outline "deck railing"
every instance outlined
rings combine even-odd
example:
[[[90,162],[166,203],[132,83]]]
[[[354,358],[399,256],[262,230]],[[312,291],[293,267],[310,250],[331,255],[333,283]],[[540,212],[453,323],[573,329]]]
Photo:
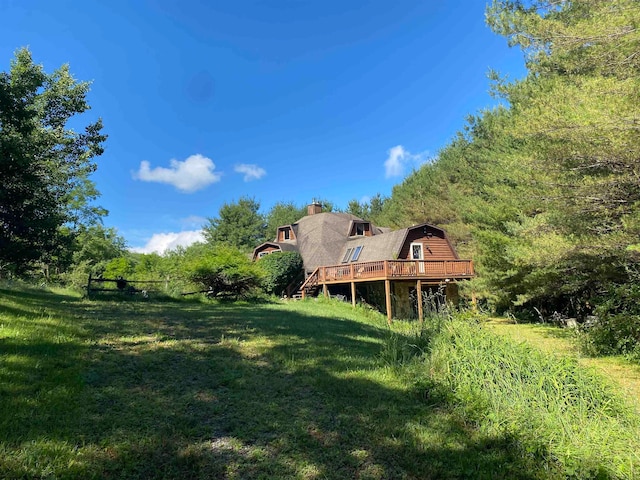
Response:
[[[474,274],[473,264],[471,260],[386,260],[379,261],[355,263],[333,266],[319,267],[317,273],[318,283],[336,282],[371,279],[400,279],[405,278],[442,279],[471,278]]]

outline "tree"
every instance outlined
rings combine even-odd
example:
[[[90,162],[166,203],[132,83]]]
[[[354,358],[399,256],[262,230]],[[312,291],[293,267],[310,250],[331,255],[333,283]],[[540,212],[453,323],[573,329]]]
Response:
[[[349,200],[346,212],[356,216],[360,218],[372,221],[376,225],[381,226],[385,221],[382,216],[386,199],[381,194],[377,193],[370,200],[362,202],[355,199]]]
[[[235,203],[226,203],[220,208],[218,218],[208,218],[208,224],[204,226],[203,233],[207,242],[212,245],[221,243],[237,247],[246,251],[251,250],[264,241],[266,232],[266,223],[263,215],[259,213],[260,203],[250,197],[242,197]]]
[[[291,202],[278,202],[270,209],[266,217],[267,229],[267,239],[272,239],[276,238],[277,232],[277,228],[284,225],[289,225],[294,223],[307,214],[305,207],[298,207]]]
[[[34,64],[29,49],[17,50],[9,71],[0,73],[0,177],[2,181],[0,188],[0,268],[10,268],[19,273],[29,262],[40,259],[55,251],[58,246],[63,225],[76,223],[89,213],[86,203],[98,194],[87,176],[97,168],[91,159],[103,153],[102,144],[107,137],[101,133],[101,119],[86,126],[83,133],[79,133],[67,126],[70,121],[90,108],[86,100],[90,84],[74,80],[66,64],[50,74],[45,73],[42,66]],[[94,209],[93,214],[103,213]]]

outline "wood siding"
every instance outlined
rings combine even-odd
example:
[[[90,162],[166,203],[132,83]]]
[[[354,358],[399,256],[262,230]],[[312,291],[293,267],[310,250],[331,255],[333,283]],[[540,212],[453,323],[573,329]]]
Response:
[[[292,228],[289,226],[285,227],[279,227],[278,231],[277,240],[278,242],[282,242],[294,240],[296,238]],[[285,231],[289,231],[289,238],[285,238]]]
[[[417,243],[422,244],[423,250],[424,260],[441,259],[448,259],[452,260],[459,259],[451,244],[441,231],[427,227],[427,233],[424,232],[422,227],[414,230],[410,230],[399,254],[399,259],[411,259],[411,243]],[[430,239],[427,235],[431,234]]]
[[[266,252],[267,253],[271,253],[275,251],[279,251],[282,250],[278,247],[272,245],[268,245],[263,248],[256,249],[255,254],[255,259],[259,258],[260,253]]]

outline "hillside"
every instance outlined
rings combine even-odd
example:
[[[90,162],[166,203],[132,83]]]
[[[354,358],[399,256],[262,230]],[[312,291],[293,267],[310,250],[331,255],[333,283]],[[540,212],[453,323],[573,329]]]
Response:
[[[434,326],[419,335],[411,324],[397,322],[392,335],[379,314],[338,303],[317,301],[266,304],[175,302],[104,302],[84,300],[69,293],[6,288],[0,289],[0,477],[103,478],[564,478],[569,471],[624,478],[633,476],[638,427],[637,418],[627,415],[614,396],[605,401],[607,414],[588,412],[598,423],[584,423],[594,441],[605,435],[617,451],[615,458],[605,449],[598,453],[555,451],[556,443],[548,439],[546,449],[532,442],[525,429],[497,427],[475,407],[475,419],[469,404],[449,384],[452,377],[429,373],[429,352],[435,355],[449,333],[437,336]],[[577,371],[574,376],[598,394],[600,387]],[[464,332],[453,323],[442,332]]]

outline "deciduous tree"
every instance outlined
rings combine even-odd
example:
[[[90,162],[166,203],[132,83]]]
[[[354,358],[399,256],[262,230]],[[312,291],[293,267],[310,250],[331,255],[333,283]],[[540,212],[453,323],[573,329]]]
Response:
[[[88,202],[98,195],[88,177],[97,167],[91,160],[103,152],[102,145],[106,138],[101,132],[103,123],[99,120],[89,123],[80,134],[69,126],[70,121],[90,108],[86,98],[89,90],[89,83],[75,81],[66,64],[49,75],[42,66],[34,63],[28,49],[19,49],[11,63],[9,71],[0,73],[0,205],[0,267],[19,271],[30,262],[43,258],[57,249],[63,224],[76,224],[92,213],[99,215],[101,211],[88,209]]]

